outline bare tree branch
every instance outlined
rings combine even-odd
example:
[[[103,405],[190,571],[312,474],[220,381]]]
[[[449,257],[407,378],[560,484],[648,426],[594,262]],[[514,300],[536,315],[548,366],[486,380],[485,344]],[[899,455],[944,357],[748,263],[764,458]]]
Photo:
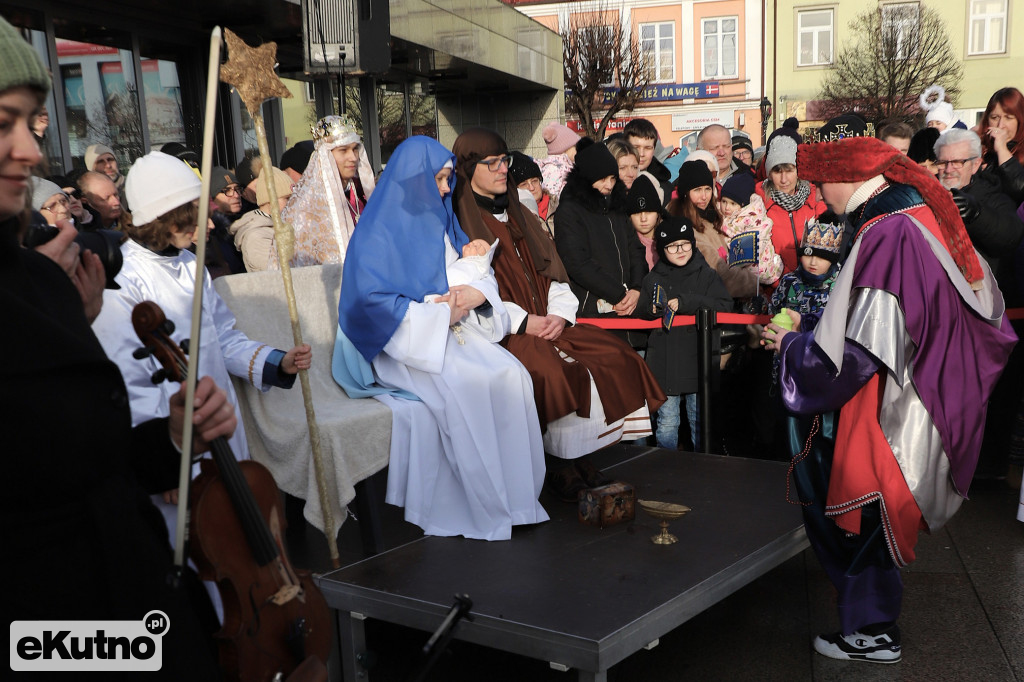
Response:
[[[563,60],[566,111],[577,118],[586,134],[598,140],[603,139],[609,122],[621,111],[632,111],[642,100],[642,92],[650,82],[651,66],[642,53],[639,43],[631,25],[624,25],[620,11],[602,4],[592,12],[572,14],[562,18]],[[600,123],[595,130],[594,120],[600,116]]]
[[[949,100],[954,103],[961,90],[962,66],[953,48],[944,22],[936,10],[923,5],[892,5],[864,12],[850,21],[848,34],[854,38],[847,42],[824,78],[818,94],[820,115],[825,119],[853,111],[879,126],[892,121],[913,121],[918,115],[918,97],[928,86],[938,84],[944,87]]]

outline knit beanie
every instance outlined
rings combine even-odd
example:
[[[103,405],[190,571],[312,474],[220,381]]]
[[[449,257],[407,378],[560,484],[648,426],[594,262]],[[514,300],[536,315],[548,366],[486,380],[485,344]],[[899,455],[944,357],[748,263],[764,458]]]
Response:
[[[705,162],[700,160],[694,161],[688,160],[681,165],[676,183],[677,194],[681,198],[686,197],[689,191],[696,188],[706,186],[715,187],[715,181],[713,175]]]
[[[658,225],[655,237],[655,245],[660,255],[664,256],[664,250],[667,245],[682,240],[687,240],[695,244],[695,232],[692,226],[682,216],[668,216]]]
[[[659,185],[652,181],[650,174],[643,172],[638,175],[628,192],[626,203],[626,213],[630,215],[643,212],[651,212],[662,213],[662,198]]]
[[[160,151],[164,153],[176,157],[196,169],[200,166],[201,160],[199,156],[194,150],[190,149],[180,142],[170,142],[165,144],[161,147]]]
[[[94,170],[94,166],[97,158],[104,154],[109,154],[114,155],[113,151],[109,146],[102,144],[95,144],[87,147],[84,158],[86,169],[90,171]]]
[[[925,120],[926,124],[932,121],[937,121],[943,123],[947,129],[952,128],[954,121],[954,114],[952,105],[948,102],[942,101],[933,105],[926,115]]]
[[[4,65],[0,72],[0,92],[19,86],[28,86],[48,94],[51,87],[51,80],[49,75],[32,46],[19,34],[18,30],[0,16],[0,64]]]
[[[236,176],[239,183],[243,188],[248,186],[260,174],[253,167],[255,158],[245,157],[236,165],[235,172]]]
[[[753,148],[749,137],[741,135],[734,135],[732,138],[732,149],[734,152],[741,148],[749,150],[753,154]]]
[[[291,169],[300,174],[304,173],[312,154],[315,149],[315,143],[311,140],[305,140],[297,143],[283,153],[280,160],[280,168],[283,170]]]
[[[555,122],[551,122],[542,130],[542,136],[546,144],[547,148],[549,154],[553,155],[565,153],[571,146],[572,148],[581,137],[566,126]]]
[[[799,121],[794,117],[789,117],[784,122],[782,126],[774,130],[769,136],[766,142],[766,147],[770,148],[772,141],[778,137],[783,136],[789,137],[799,144],[803,142],[802,136],[799,131]]]
[[[936,161],[937,159],[934,150],[934,144],[942,134],[935,128],[923,128],[912,136],[907,156],[916,163],[922,163],[926,161]]]
[[[703,161],[711,171],[713,175],[717,175],[719,169],[717,159],[710,151],[704,150],[696,150],[689,153],[686,157],[686,161]]]
[[[201,189],[201,181],[189,166],[177,158],[155,150],[136,160],[126,178],[125,192],[134,225],[141,226],[149,223],[172,210],[199,198]]]
[[[604,144],[592,144],[576,154],[574,170],[589,183],[593,183],[610,176],[618,177],[618,164],[611,152]]]
[[[273,166],[271,169],[273,177],[275,191],[278,197],[286,197],[292,195],[292,179],[283,171]],[[270,203],[269,193],[268,193],[265,179],[261,179],[257,184],[256,191],[256,203],[260,206]]]
[[[737,203],[742,207],[748,205],[751,197],[755,192],[755,187],[756,181],[752,173],[748,172],[738,172],[728,178],[722,187],[721,193],[722,197],[726,197]]]
[[[817,256],[834,264],[839,260],[844,230],[843,220],[829,210],[819,216],[810,218],[806,222],[804,234],[801,241],[799,255]]]
[[[529,156],[519,151],[515,151],[511,152],[512,159],[508,172],[516,186],[529,179],[534,178],[542,179],[543,178],[539,165]]]
[[[210,196],[214,197],[218,194],[224,191],[227,186],[233,184],[239,184],[235,174],[228,169],[220,166],[215,166],[211,169],[210,178]]]
[[[46,179],[39,177],[33,177],[31,180],[31,187],[32,191],[31,200],[31,205],[34,210],[39,211],[48,199],[58,194],[64,195],[63,189],[56,184]]]
[[[781,164],[789,164],[796,165],[797,151],[797,143],[791,138],[787,136],[781,136],[770,142],[769,141],[765,164],[765,169],[766,173],[770,173],[772,169]]]
[[[863,182],[880,175],[888,181],[912,186],[919,192],[938,222],[938,230],[935,236],[943,243],[967,281],[972,287],[983,280],[983,272],[958,210],[949,192],[923,168],[881,140],[871,137],[853,137],[835,141],[800,145],[797,154],[797,163],[802,178],[813,183]]]

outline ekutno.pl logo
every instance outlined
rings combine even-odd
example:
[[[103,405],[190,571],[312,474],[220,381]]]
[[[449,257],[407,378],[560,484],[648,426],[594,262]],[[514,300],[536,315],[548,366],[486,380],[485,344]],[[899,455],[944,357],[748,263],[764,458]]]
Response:
[[[98,671],[159,671],[162,666],[162,638],[170,626],[168,616],[160,610],[150,611],[141,621],[14,621],[10,627],[10,668],[15,671],[62,671],[75,672]]]

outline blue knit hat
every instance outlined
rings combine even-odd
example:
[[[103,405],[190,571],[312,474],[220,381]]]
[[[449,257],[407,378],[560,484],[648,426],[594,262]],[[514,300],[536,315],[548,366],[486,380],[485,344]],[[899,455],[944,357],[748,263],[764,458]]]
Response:
[[[751,195],[755,194],[755,187],[756,181],[753,175],[749,172],[738,172],[728,178],[722,187],[721,193],[722,197],[726,197],[737,203],[742,207],[749,204]]]

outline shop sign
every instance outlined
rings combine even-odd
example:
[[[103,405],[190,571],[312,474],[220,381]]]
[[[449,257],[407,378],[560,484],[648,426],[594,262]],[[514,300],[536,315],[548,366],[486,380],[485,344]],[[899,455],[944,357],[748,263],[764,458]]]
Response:
[[[672,130],[677,131],[700,130],[709,125],[718,124],[731,129],[733,126],[735,113],[733,109],[728,111],[703,112],[672,115]]]

